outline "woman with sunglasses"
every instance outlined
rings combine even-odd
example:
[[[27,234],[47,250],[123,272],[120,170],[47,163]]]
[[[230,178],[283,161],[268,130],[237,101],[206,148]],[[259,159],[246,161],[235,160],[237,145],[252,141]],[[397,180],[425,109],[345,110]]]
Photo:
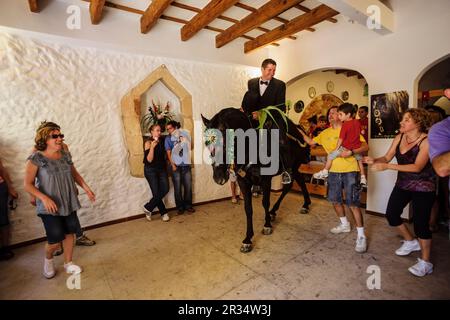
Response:
[[[2,164],[0,160],[0,260],[6,260],[11,259],[14,255],[12,251],[8,249],[9,241],[10,230],[9,226],[10,226],[8,215],[8,198],[10,198],[9,209],[14,211],[15,207],[14,202],[18,197],[18,193],[14,188],[12,184],[11,179],[7,171]]]
[[[76,228],[76,211],[81,207],[77,196],[76,183],[83,188],[91,201],[95,202],[95,195],[75,168],[72,161],[70,153],[66,152],[63,147],[63,140],[64,136],[60,131],[59,126],[44,126],[37,131],[35,139],[35,147],[37,151],[30,156],[26,164],[25,181],[25,190],[37,199],[36,204],[37,215],[42,219],[47,236],[46,255],[44,262],[44,276],[49,279],[55,277],[55,268],[53,262],[53,252],[59,248],[59,243],[63,241],[64,251],[64,268],[67,273],[81,273],[83,269],[73,263],[72,259]]]

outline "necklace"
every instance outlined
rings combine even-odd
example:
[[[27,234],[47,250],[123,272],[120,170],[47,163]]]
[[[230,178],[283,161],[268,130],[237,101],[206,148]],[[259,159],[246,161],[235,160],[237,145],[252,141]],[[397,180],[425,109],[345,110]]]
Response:
[[[419,134],[419,136],[417,138],[410,142],[408,140],[408,136],[405,136],[406,141],[408,145],[413,144],[411,143],[417,142],[419,138],[420,138],[422,134]]]

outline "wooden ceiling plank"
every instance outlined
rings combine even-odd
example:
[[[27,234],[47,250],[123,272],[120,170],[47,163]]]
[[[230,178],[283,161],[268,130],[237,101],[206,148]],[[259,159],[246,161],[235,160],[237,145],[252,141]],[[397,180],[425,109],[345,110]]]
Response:
[[[306,13],[308,13],[312,10],[300,4],[297,5],[295,7],[298,9]],[[326,20],[329,21],[333,23],[337,23],[337,19],[333,18],[330,18]]]
[[[142,16],[140,21],[141,23],[141,32],[145,34],[149,32],[153,26],[157,23],[158,19],[162,16],[164,12],[168,7],[174,0],[153,0]]]
[[[174,1],[171,5],[175,7],[198,13],[201,12],[202,9],[201,9],[188,5]],[[221,15],[220,15],[216,18],[226,21],[234,23],[238,23],[240,21],[239,20],[225,16]],[[265,32],[269,32],[271,30],[263,27],[257,27],[258,30]],[[288,38],[294,40],[298,38],[294,36],[289,36]]]
[[[95,25],[100,23],[100,22],[102,18],[102,14],[105,3],[105,0],[91,0],[90,2],[89,9],[90,13],[91,23]]]
[[[267,3],[241,20],[240,22],[233,25],[227,29],[222,33],[216,36],[216,48],[220,48],[229,43],[240,36],[254,29],[265,22],[275,17],[299,3],[300,0],[272,0]]]
[[[255,8],[248,5],[246,5],[242,3],[237,3],[235,6],[248,11],[252,12],[256,12],[258,9]],[[289,20],[283,18],[278,16],[277,16],[272,19],[274,20],[282,23],[285,24],[289,22]],[[316,31],[315,30],[314,28],[308,28],[305,30],[312,32]],[[300,3],[304,1],[305,0],[300,0],[299,4]]]
[[[142,15],[144,14],[144,11],[138,9],[123,5],[116,4],[109,1],[105,1],[105,6],[108,7],[120,10],[137,14]],[[159,18],[166,20],[179,23],[184,24],[188,23],[188,21],[178,18],[165,15],[161,15],[161,17]],[[206,26],[205,29],[217,32],[223,32],[224,30],[222,29]],[[248,40],[253,40],[256,38],[245,35],[241,37],[244,38]],[[279,44],[274,42],[275,43],[271,43],[271,45],[279,47]],[[82,0],[88,2],[90,1],[88,0]]]
[[[325,5],[320,5],[309,12],[302,15],[292,20],[287,24],[279,27],[265,34],[259,36],[254,40],[249,41],[245,43],[244,48],[244,52],[247,53],[264,46],[270,43],[284,38],[289,35],[291,35],[303,30],[308,27],[314,25],[323,21],[340,13],[331,8]]]
[[[182,41],[186,41],[193,37],[196,33],[202,29],[214,20],[224,12],[238,2],[240,0],[211,0],[206,6],[185,25],[181,28],[181,37]]]
[[[28,0],[29,6],[31,12],[38,13],[40,11],[39,7],[38,0]]]

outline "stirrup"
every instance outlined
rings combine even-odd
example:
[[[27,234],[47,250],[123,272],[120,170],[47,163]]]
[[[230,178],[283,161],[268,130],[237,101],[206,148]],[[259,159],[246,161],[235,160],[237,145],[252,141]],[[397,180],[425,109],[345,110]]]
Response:
[[[281,179],[282,179],[281,183],[284,184],[288,184],[292,183],[292,180],[290,174],[286,171],[284,171],[281,175]]]

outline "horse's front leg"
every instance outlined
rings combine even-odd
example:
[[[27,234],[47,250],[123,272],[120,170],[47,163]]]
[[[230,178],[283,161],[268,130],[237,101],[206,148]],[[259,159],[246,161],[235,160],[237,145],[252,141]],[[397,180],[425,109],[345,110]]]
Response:
[[[273,233],[271,222],[271,217],[269,207],[270,209],[270,197],[271,181],[271,177],[266,177],[262,179],[262,186],[263,196],[262,203],[265,213],[265,222],[264,227],[262,233],[265,235],[269,235]]]
[[[286,195],[290,190],[292,187],[292,183],[290,184],[283,184],[282,192],[280,196],[277,201],[269,212],[271,217],[271,221],[275,221],[276,216],[276,212],[277,212],[281,204],[281,203]]]
[[[244,206],[245,210],[247,227],[246,232],[246,236],[242,244],[240,251],[243,253],[249,253],[252,249],[252,238],[254,234],[252,216],[253,212],[252,207],[252,202],[251,183],[249,183],[243,179],[238,179],[239,185],[244,197]]]
[[[301,214],[305,214],[309,213],[309,206],[311,203],[310,195],[305,182],[304,175],[297,171],[294,174],[294,178],[297,183],[300,187],[304,198],[304,203],[300,211]]]

